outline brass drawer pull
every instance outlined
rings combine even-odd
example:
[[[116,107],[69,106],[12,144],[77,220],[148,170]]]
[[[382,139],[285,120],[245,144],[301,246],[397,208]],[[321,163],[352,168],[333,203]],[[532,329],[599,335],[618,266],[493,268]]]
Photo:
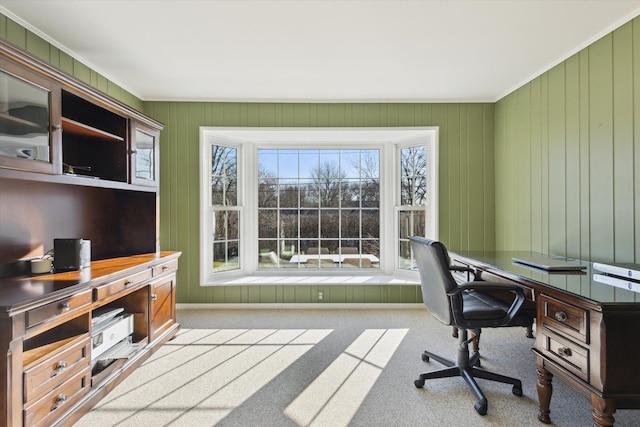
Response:
[[[570,357],[572,356],[572,352],[570,348],[564,347],[560,347],[558,350],[558,355],[562,357]]]
[[[554,316],[556,320],[560,322],[564,322],[566,321],[568,317],[566,313],[563,311],[557,311]]]

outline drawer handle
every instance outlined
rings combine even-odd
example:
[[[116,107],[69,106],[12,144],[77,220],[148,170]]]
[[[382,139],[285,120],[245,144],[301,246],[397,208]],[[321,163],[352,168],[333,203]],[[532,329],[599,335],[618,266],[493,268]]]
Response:
[[[157,294],[152,294],[151,296],[151,300],[154,301],[156,301],[158,298]]]
[[[60,306],[62,311],[66,312],[70,310],[71,309],[71,305],[67,302],[60,304]]]
[[[166,266],[162,266],[162,271],[165,271],[169,269],[169,267],[165,265]]]
[[[67,400],[67,396],[64,394],[59,394],[56,399],[54,403],[51,408],[50,412],[51,412],[57,409],[64,404]]]
[[[560,322],[566,322],[567,318],[568,318],[567,314],[563,311],[557,311],[554,316],[556,320],[557,320]]]
[[[558,350],[558,355],[562,357],[570,357],[572,356],[572,352],[570,348],[564,347],[560,347]]]
[[[53,377],[59,374],[64,371],[67,367],[67,365],[66,361],[59,361],[53,371],[51,375],[51,377]]]
[[[130,286],[133,282],[130,280],[128,280],[124,282],[124,287],[126,287]]]

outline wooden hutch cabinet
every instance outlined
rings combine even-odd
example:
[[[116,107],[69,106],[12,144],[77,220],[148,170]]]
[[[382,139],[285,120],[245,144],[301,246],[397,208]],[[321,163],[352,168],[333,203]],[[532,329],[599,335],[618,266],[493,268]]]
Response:
[[[180,252],[159,251],[158,146],[162,124],[0,39],[0,355],[4,356],[0,374],[0,426],[36,426],[69,425],[76,421],[177,332],[175,304],[176,274]],[[56,238],[81,238],[91,241],[90,266],[73,271],[32,274],[30,260],[48,253]]]

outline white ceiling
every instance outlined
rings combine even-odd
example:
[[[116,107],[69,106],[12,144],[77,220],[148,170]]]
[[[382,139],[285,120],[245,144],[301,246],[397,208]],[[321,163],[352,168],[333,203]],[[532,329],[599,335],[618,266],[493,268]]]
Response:
[[[640,14],[640,1],[552,0],[429,0],[415,1],[393,0],[126,0],[0,0],[0,11],[144,100],[343,102],[397,101],[402,102],[493,102]]]

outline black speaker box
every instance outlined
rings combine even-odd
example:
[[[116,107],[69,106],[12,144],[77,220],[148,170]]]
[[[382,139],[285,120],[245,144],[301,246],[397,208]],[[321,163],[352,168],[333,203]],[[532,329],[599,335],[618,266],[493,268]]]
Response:
[[[60,272],[78,270],[82,269],[81,250],[81,245],[82,239],[75,238],[73,239],[54,239],[54,259],[53,263],[55,272]]]

